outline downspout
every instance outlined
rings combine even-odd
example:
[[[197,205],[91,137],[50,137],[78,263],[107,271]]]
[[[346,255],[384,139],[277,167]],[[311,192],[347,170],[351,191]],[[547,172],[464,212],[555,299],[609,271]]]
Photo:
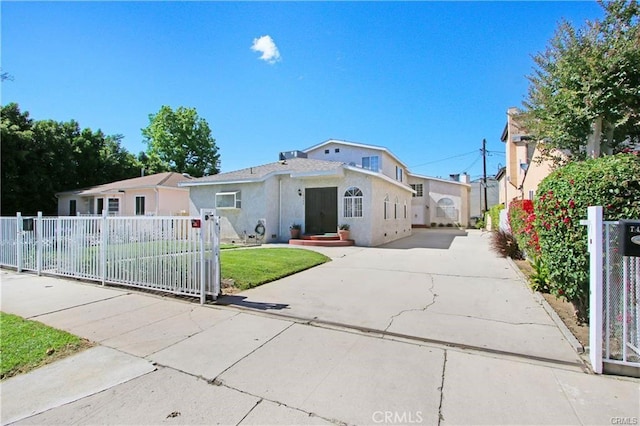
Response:
[[[282,237],[282,199],[281,195],[282,189],[282,181],[281,177],[278,178],[279,182],[279,192],[278,196],[279,204],[278,225],[278,238],[281,239]]]
[[[154,187],[155,195],[155,215],[156,217],[159,216],[159,192],[157,187]]]

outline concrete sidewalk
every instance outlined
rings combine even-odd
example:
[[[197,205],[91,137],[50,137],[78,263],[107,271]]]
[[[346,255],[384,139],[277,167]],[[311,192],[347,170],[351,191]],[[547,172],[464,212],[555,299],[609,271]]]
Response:
[[[639,418],[640,381],[586,374],[572,365],[534,362],[530,359],[395,338],[280,318],[269,314],[217,306],[201,306],[188,301],[70,281],[1,271],[2,310],[46,323],[99,342],[99,346],[32,372],[1,383],[2,423],[35,424],[382,424],[610,424],[617,419]]]
[[[640,381],[588,374],[582,361],[506,261],[483,252],[486,242],[479,231],[454,235],[416,232],[414,241],[406,239],[385,248],[348,247],[324,249],[333,262],[222,300],[229,305],[199,305],[193,301],[52,278],[1,271],[2,310],[46,323],[97,342],[98,346],[38,370],[1,382],[2,423],[37,424],[298,424],[613,424],[640,418]]]

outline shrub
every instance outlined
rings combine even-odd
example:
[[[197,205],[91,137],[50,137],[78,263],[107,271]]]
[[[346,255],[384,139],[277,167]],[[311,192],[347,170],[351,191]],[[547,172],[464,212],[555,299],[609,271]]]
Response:
[[[490,208],[488,214],[490,215],[491,219],[491,226],[492,230],[496,230],[500,229],[500,211],[504,209],[506,207],[502,204],[497,204]]]
[[[548,293],[550,289],[549,286],[549,273],[548,269],[542,260],[541,256],[536,256],[531,264],[533,271],[533,273],[529,276],[530,286],[534,291],[538,291]]]
[[[539,237],[534,225],[535,217],[533,200],[516,200],[510,203],[508,217],[511,230],[517,241],[520,248],[524,251],[528,258],[533,259],[540,255]]]
[[[588,205],[603,205],[605,220],[616,220],[622,218],[640,218],[640,158],[631,154],[618,154],[580,162],[573,162],[553,172],[542,181],[537,190],[538,196],[534,204],[536,216],[534,224],[539,237],[541,252],[541,260],[548,269],[550,293],[565,298],[574,304],[580,316],[586,317],[588,312],[589,278],[589,260],[587,248],[587,229],[579,223],[581,219],[586,219]]]
[[[502,257],[510,257],[513,259],[522,259],[523,257],[516,240],[510,232],[502,230],[498,230],[491,233],[490,242],[491,249],[496,253]]]
[[[475,226],[476,229],[484,229],[485,227],[485,223],[483,219],[481,218],[476,221]]]

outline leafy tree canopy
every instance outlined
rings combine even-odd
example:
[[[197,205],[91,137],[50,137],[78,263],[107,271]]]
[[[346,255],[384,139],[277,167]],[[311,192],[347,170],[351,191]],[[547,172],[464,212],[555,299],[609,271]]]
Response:
[[[583,148],[592,130],[593,123],[598,120],[602,122],[601,140],[611,151],[617,152],[640,141],[640,33],[639,24],[640,8],[636,0],[616,0],[608,2],[599,2],[605,13],[603,20],[587,21],[584,27],[576,29],[566,21],[561,22],[546,50],[534,56],[535,67],[533,73],[527,77],[531,83],[525,103],[524,119],[531,134],[539,140],[545,140],[545,146],[569,151],[575,159],[585,159],[586,153]]]
[[[13,215],[19,211],[25,214],[33,214],[39,211],[49,214],[57,214],[57,203],[55,193],[135,177],[140,175],[140,165],[136,158],[121,146],[122,135],[105,136],[100,130],[82,129],[76,121],[60,122],[49,120],[33,121],[27,112],[21,112],[18,104],[12,103],[1,107],[1,157],[2,179],[1,208],[3,215]]]
[[[159,113],[149,115],[149,125],[141,131],[148,146],[146,154],[147,165],[155,172],[159,171],[163,168],[167,168],[171,171],[186,173],[196,177],[204,176],[218,173],[219,153],[209,126],[205,119],[199,117],[195,108],[178,107],[175,111],[168,106],[162,106]]]

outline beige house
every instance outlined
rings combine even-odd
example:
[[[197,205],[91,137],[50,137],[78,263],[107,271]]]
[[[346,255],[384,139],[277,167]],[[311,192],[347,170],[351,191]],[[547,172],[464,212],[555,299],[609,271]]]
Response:
[[[527,130],[518,122],[518,115],[520,111],[513,107],[507,110],[507,122],[501,136],[501,140],[505,143],[506,165],[496,176],[499,183],[499,201],[507,206],[514,199],[529,199],[533,200],[539,184],[553,169],[551,162],[542,158],[540,150],[540,144],[530,137]]]
[[[58,201],[58,215],[67,216],[101,214],[102,210],[107,210],[108,214],[125,216],[134,215],[153,215],[158,216],[187,214],[189,209],[189,189],[178,187],[178,182],[191,180],[191,177],[173,172],[166,172],[157,174],[113,182],[86,188],[61,192],[56,194]]]
[[[249,168],[191,180],[179,185],[190,190],[190,214],[196,214],[203,208],[215,208],[221,219],[221,236],[223,240],[242,240],[264,230],[264,242],[283,242],[289,240],[291,224],[300,224],[304,234],[320,234],[335,233],[339,224],[349,224],[352,237],[358,245],[375,246],[411,235],[412,224],[427,226],[432,222],[468,224],[468,191],[469,185],[411,174],[405,163],[384,147],[337,140],[329,140],[300,151],[281,152],[279,161]]]

